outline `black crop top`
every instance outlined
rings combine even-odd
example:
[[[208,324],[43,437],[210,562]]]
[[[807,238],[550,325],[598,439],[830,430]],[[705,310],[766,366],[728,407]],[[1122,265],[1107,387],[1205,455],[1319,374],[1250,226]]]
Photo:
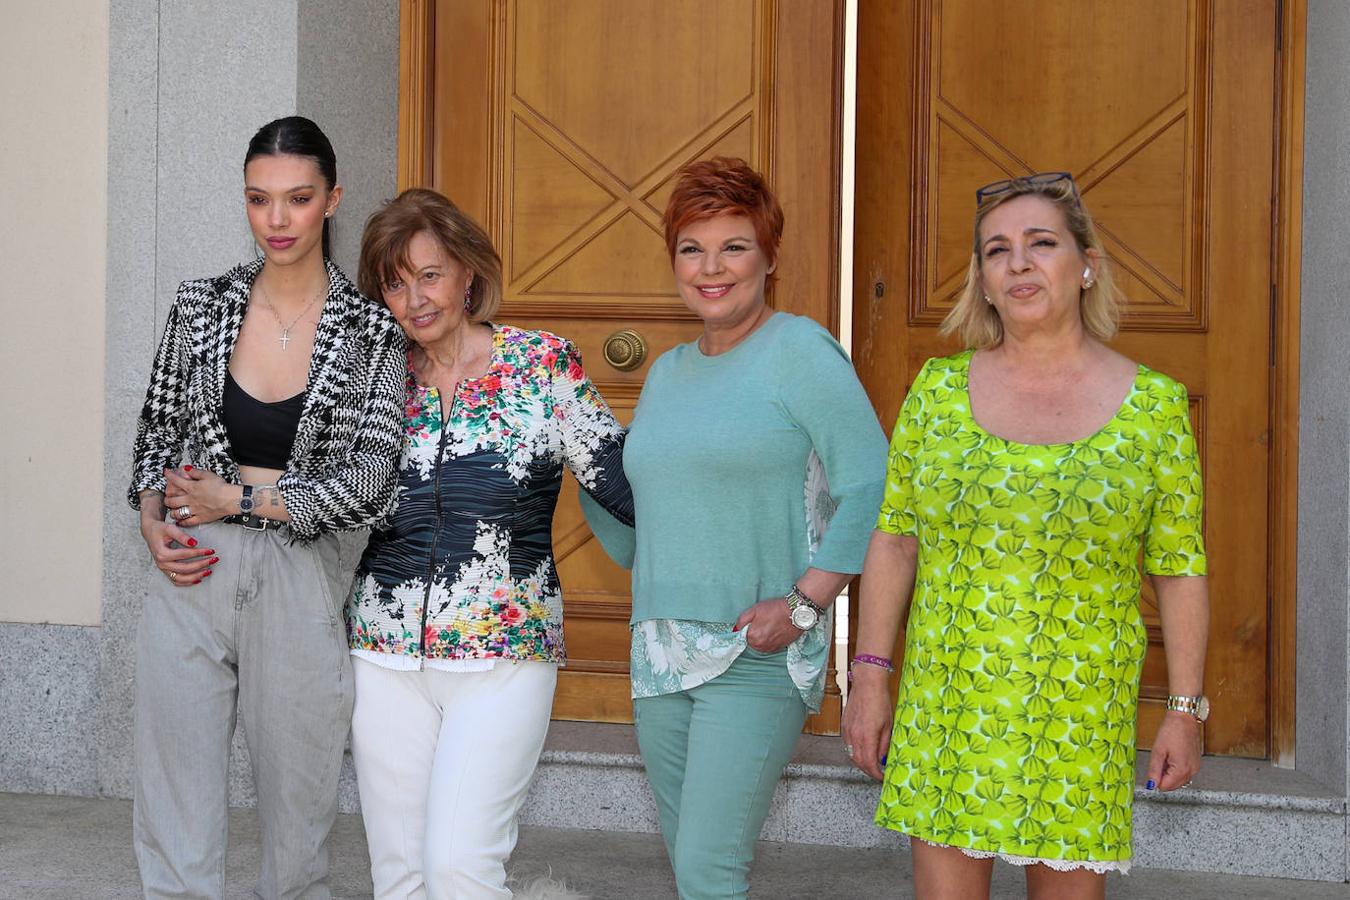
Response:
[[[221,416],[236,464],[280,470],[286,469],[303,409],[306,393],[302,392],[290,398],[270,403],[258,401],[241,388],[227,369],[223,396]]]

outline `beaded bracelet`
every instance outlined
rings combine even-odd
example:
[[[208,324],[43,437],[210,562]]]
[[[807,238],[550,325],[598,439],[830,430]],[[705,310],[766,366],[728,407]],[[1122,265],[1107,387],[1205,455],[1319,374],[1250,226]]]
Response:
[[[894,665],[890,659],[869,654],[858,654],[853,657],[848,674],[848,681],[851,683],[853,679],[853,673],[852,668],[859,663],[870,665],[885,669],[889,672],[894,672]]]

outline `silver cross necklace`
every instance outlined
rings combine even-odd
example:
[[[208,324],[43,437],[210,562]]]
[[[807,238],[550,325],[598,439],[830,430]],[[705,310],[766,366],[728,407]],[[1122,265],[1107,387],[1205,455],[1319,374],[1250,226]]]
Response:
[[[260,281],[255,280],[255,284],[264,303],[272,314],[282,330],[278,339],[283,350],[286,350],[290,341],[289,332],[298,322],[313,306],[321,296],[325,296],[330,286],[326,279],[324,286],[310,301],[292,321],[289,325],[285,325],[277,313]]]

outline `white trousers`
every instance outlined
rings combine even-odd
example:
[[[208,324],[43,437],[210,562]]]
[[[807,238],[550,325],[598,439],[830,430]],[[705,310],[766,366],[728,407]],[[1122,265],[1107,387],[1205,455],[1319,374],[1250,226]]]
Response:
[[[553,663],[500,661],[486,672],[396,671],[356,657],[352,745],[376,900],[493,900],[513,897],[506,885],[505,864],[517,841],[516,815],[526,794],[545,741],[558,669]]]

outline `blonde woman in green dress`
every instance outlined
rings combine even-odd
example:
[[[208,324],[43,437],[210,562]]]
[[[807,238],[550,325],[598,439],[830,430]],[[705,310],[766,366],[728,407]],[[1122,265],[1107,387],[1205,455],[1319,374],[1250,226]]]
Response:
[[[1104,897],[1106,872],[1129,870],[1137,693],[1147,640],[1139,609],[1139,553],[1159,599],[1171,697],[1155,741],[1145,787],[1165,791],[1185,786],[1199,769],[1208,612],[1200,476],[1184,386],[1107,348],[1116,324],[1116,296],[1100,242],[1069,173],[1045,173],[992,184],[978,191],[974,246],[965,290],[944,326],[970,349],[925,363],[903,405],[893,433],[886,492],[862,576],[858,652],[842,731],[854,764],[884,784],[875,821],[911,837],[916,896],[922,899],[987,897],[994,857],[1025,866],[1029,898]],[[891,709],[886,658],[907,615],[906,644],[898,705]]]

